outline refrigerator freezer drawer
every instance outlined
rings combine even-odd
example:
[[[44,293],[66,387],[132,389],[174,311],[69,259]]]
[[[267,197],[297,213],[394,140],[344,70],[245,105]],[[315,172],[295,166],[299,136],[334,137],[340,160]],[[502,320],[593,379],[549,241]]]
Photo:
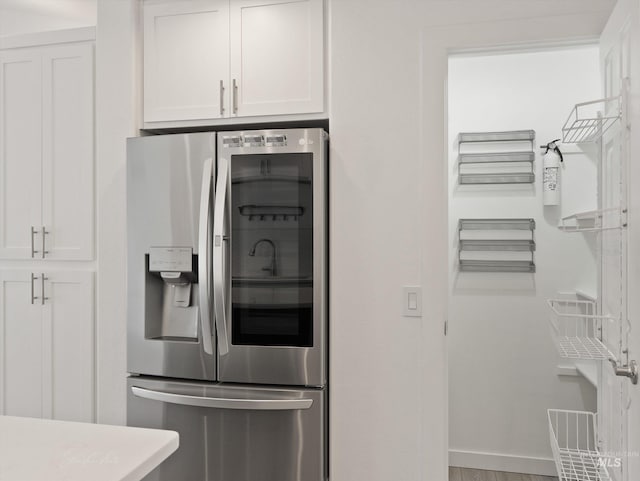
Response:
[[[319,389],[272,388],[199,382],[183,382],[137,377],[128,378],[128,425],[133,426],[174,430],[180,433],[180,447],[173,455],[146,477],[144,481],[325,481],[327,476],[326,459],[326,390]]]

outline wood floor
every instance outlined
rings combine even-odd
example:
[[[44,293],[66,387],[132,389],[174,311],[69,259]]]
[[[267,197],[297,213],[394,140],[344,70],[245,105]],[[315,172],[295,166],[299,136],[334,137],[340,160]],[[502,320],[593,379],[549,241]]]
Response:
[[[449,469],[449,481],[558,481],[558,478],[552,477],[524,474],[512,473],[489,471],[474,469],[451,467]]]

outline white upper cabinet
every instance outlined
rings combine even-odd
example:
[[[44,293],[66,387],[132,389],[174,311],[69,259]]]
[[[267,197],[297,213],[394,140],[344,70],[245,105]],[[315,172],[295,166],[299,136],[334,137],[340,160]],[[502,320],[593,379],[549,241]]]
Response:
[[[250,0],[236,1],[232,0],[230,13],[231,27],[231,65],[232,87],[235,80],[235,109],[238,116],[249,116],[323,112],[323,9],[321,0]]]
[[[0,51],[0,146],[0,184],[2,199],[0,207],[0,259],[32,259],[87,260],[93,259],[94,229],[94,202],[93,195],[94,173],[94,104],[93,81],[93,44],[85,43]]]
[[[93,192],[94,176],[93,49],[91,43],[47,48],[43,53],[43,104],[42,195],[42,226],[45,230],[45,258],[89,260],[93,258],[94,232],[93,222],[94,212]]]
[[[144,122],[204,120],[240,117],[319,113],[324,112],[324,21],[323,0],[147,0],[144,5]]]
[[[144,113],[145,121],[167,121],[172,120],[215,119],[223,116],[224,100],[224,90],[227,86],[229,75],[228,53],[229,49],[229,0],[184,0],[167,2],[145,3],[144,10]]]
[[[30,50],[19,50],[10,52],[0,52],[0,147],[0,258],[31,258],[32,229],[41,224],[42,205],[41,200],[41,157],[42,143],[41,139],[42,93],[41,77],[42,71],[41,57],[38,52]]]

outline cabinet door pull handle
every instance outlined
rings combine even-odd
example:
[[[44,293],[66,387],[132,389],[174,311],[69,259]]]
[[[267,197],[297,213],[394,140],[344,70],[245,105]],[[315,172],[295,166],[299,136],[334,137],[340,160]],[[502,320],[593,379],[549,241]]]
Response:
[[[220,116],[223,117],[224,115],[224,87],[223,80],[220,80],[219,88]]]
[[[31,274],[31,287],[30,291],[31,299],[31,304],[33,305],[35,304],[35,300],[39,298],[35,295],[35,285],[34,287],[35,281],[39,278],[32,273]]]
[[[233,79],[233,113],[237,115],[238,109],[238,87],[236,79]]]
[[[42,289],[41,294],[42,292],[41,299],[41,305],[44,305],[46,300],[47,300],[50,298],[45,296],[45,281],[49,279],[47,276],[46,278],[44,273],[41,273],[41,285]]]
[[[36,253],[40,252],[39,251],[35,249],[35,236],[37,232],[37,231],[34,226],[31,226],[31,257],[34,258]]]
[[[50,252],[46,250],[46,235],[50,233],[51,232],[46,231],[45,226],[42,226],[42,259],[46,258],[45,257],[45,254],[47,254]]]

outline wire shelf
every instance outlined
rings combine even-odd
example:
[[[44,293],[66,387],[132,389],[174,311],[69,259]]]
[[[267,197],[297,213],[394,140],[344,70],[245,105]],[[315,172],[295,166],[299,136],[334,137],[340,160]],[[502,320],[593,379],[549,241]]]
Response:
[[[534,237],[535,219],[505,218],[501,219],[459,219],[458,226],[458,263],[460,272],[517,272],[532,273],[536,271],[534,260],[534,254],[536,247]],[[463,238],[463,231],[529,231],[531,237],[527,239],[513,238]],[[492,257],[498,256],[494,259],[480,259],[462,258],[462,253],[467,251],[488,252],[493,252]],[[503,253],[521,253],[527,251],[529,259],[516,259],[499,255]]]
[[[486,132],[460,133],[458,137],[458,181],[460,185],[477,184],[523,184],[536,182],[534,169],[535,153],[532,148],[535,137],[535,131],[531,130],[522,131]],[[484,143],[507,143],[517,151],[502,151],[502,148],[497,146],[498,152],[486,152],[484,147],[475,146],[481,152],[462,152],[462,144],[482,144]],[[517,145],[523,142],[529,143],[530,150],[519,150]]]
[[[616,356],[601,342],[602,327],[603,323],[614,323],[618,321],[610,317],[596,315],[596,304],[591,301],[578,300],[552,299],[547,302],[551,310],[550,323],[553,337],[561,357],[570,359],[593,360],[603,360],[616,359]]]
[[[536,269],[534,261],[508,260],[487,260],[459,259],[459,270],[463,272],[501,272],[506,273],[510,272],[517,273],[535,273]]]
[[[548,416],[550,441],[558,476],[560,481],[612,481],[606,467],[608,458],[598,451],[597,426],[597,415],[591,412],[548,409]]]
[[[535,220],[531,218],[499,218],[497,219],[459,219],[458,230],[535,230]]]
[[[562,218],[561,222],[558,228],[566,232],[593,232],[606,230],[619,229],[626,226],[626,211],[619,208],[609,208],[607,209],[597,210],[578,213]]]
[[[580,103],[575,105],[570,114],[562,129],[563,135],[563,143],[572,143],[591,142],[599,140],[602,136],[617,120],[621,118],[621,96]]]
[[[516,172],[492,173],[472,173],[460,172],[458,177],[460,185],[471,184],[514,184],[535,183],[535,174],[532,172],[526,172],[520,173]]]
[[[519,131],[484,132],[464,133],[460,133],[458,139],[459,143],[470,143],[493,142],[510,142],[533,141],[535,138],[535,130],[521,130]]]
[[[461,239],[459,242],[459,250],[486,251],[526,251],[530,252],[535,251],[536,246],[534,240],[524,239]]]
[[[535,153],[531,151],[520,151],[518,152],[479,153],[475,153],[459,154],[459,164],[475,164],[498,163],[510,163],[535,162]]]
[[[533,167],[533,163],[535,159],[535,153],[531,151],[522,151],[518,152],[478,153],[464,153],[459,154],[459,184],[497,184],[520,183],[533,183],[535,180],[535,175]],[[467,167],[476,165],[491,166],[507,166],[502,168],[513,171],[501,172],[480,172],[466,169]],[[528,171],[516,171],[517,166],[526,166]]]

